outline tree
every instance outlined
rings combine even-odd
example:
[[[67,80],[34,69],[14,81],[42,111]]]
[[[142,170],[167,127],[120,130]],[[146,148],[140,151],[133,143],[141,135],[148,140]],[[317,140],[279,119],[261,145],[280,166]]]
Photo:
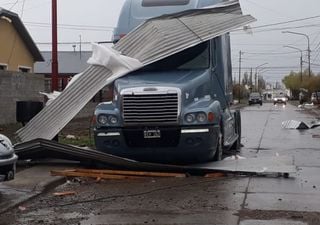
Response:
[[[244,76],[242,80],[242,85],[247,85],[249,81],[248,77],[248,73],[246,72],[245,71]]]
[[[300,73],[291,71],[289,75],[285,76],[283,80],[282,80],[288,90],[289,89],[294,97],[294,98],[298,98],[299,93],[301,89],[305,89],[308,90],[308,95],[312,95],[310,94],[315,91],[320,90],[320,74],[316,75],[312,73],[310,77],[307,70],[305,70],[302,75],[302,77]]]

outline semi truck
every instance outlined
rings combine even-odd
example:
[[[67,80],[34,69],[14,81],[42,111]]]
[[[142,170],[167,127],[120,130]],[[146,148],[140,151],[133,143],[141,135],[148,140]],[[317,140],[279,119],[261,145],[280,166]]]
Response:
[[[100,103],[95,110],[96,122],[94,128],[94,137],[97,150],[122,157],[143,161],[178,163],[191,163],[221,160],[223,151],[240,148],[241,134],[241,120],[239,111],[233,111],[229,108],[232,103],[232,82],[230,38],[229,34],[225,34],[218,37],[190,48],[144,67],[115,80],[112,86],[113,90],[112,101]],[[116,42],[146,20],[158,16],[186,10],[211,6],[225,1],[221,0],[126,0],[121,11],[118,23],[114,33],[114,42]]]

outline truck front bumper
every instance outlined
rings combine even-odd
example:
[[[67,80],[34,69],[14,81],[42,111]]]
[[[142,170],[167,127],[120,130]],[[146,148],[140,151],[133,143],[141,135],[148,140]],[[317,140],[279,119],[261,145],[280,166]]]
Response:
[[[97,150],[122,157],[143,161],[168,162],[201,162],[211,160],[213,157],[217,148],[218,139],[220,127],[217,124],[216,126],[176,127],[158,127],[156,131],[160,131],[160,137],[152,137],[146,138],[144,133],[146,129],[136,128],[129,128],[125,129],[121,128],[107,129],[95,129],[94,134]]]

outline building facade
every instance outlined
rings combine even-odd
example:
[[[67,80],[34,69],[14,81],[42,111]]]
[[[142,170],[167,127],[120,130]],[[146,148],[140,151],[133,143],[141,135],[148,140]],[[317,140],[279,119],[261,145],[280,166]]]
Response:
[[[20,19],[17,14],[4,9],[0,8],[0,66],[0,70],[8,71],[23,72],[31,73],[34,72],[34,63],[38,61],[43,61],[43,57],[42,57],[40,52]]]

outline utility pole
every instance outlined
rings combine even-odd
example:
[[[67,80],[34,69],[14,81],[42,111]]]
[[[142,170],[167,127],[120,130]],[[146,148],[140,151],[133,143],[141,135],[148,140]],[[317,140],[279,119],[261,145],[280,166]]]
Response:
[[[257,91],[257,71],[255,74],[255,91]]]
[[[240,49],[239,54],[239,89],[238,96],[239,94],[238,98],[238,102],[240,103],[241,95],[241,64],[242,60],[241,58],[243,53]]]
[[[253,82],[252,81],[253,69],[251,66],[250,71],[250,85],[251,85],[250,90],[252,93],[252,84]]]
[[[52,79],[51,88],[52,92],[56,90],[58,90],[58,63],[57,36],[57,0],[52,0]]]
[[[303,68],[303,53],[302,53],[303,51],[299,48],[291,46],[285,45],[284,47],[290,48],[300,51],[300,80],[302,83],[302,77],[303,71],[302,66]]]
[[[82,50],[82,37],[83,36],[79,35],[80,41],[79,47],[80,45],[79,50],[80,54],[80,58],[81,60]]]
[[[309,78],[311,75],[311,65],[310,56],[311,52],[310,47],[310,41],[309,36],[303,33],[288,31],[282,31],[282,33],[289,33],[299,35],[301,35],[307,38],[307,43],[308,47],[307,45],[308,57],[308,68]]]

